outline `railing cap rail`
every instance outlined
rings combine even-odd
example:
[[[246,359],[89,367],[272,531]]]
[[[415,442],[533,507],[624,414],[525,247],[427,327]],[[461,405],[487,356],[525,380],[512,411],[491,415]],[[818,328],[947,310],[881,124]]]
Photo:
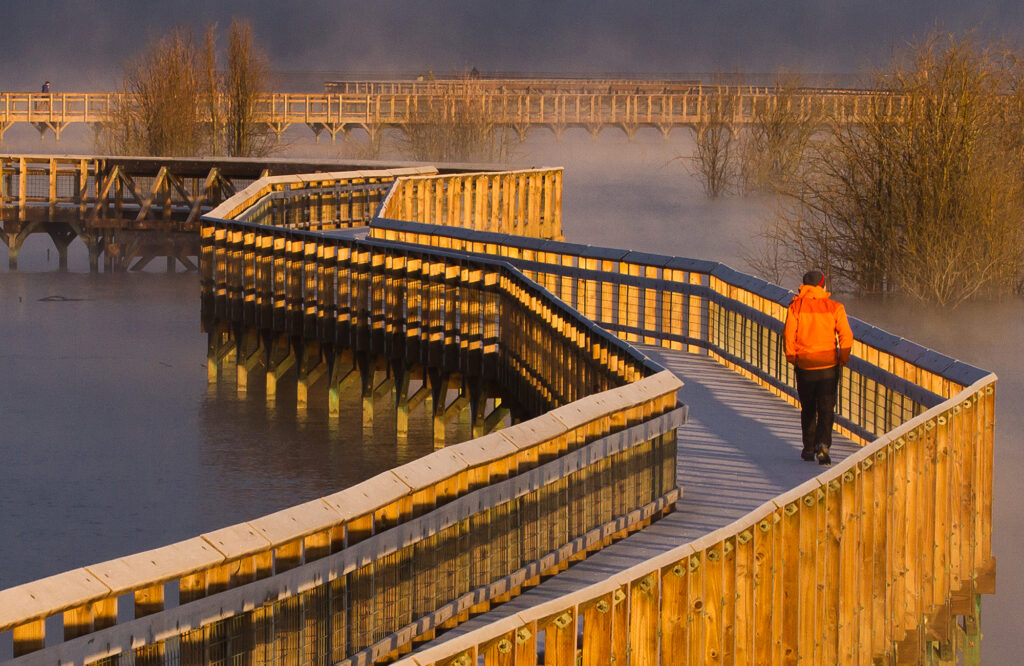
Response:
[[[272,544],[282,544],[331,528],[344,518],[336,507],[319,498],[314,500],[293,506],[249,521],[249,525]]]
[[[421,489],[453,476],[465,470],[469,466],[465,459],[457,454],[452,446],[444,448],[390,470],[400,480],[411,488],[416,489]]]
[[[475,467],[488,464],[502,457],[514,455],[519,449],[507,438],[501,435],[501,430],[480,437],[461,442],[450,447],[455,455],[469,467]]]
[[[204,216],[217,219],[229,219],[230,212],[249,199],[260,198],[276,185],[309,185],[337,180],[345,180],[375,177],[408,177],[416,175],[434,175],[438,172],[436,167],[424,166],[422,167],[404,167],[374,170],[361,169],[357,170],[324,172],[311,174],[296,174],[264,177],[256,180],[224,201]]]
[[[78,568],[9,588],[0,590],[0,631],[5,631],[15,626],[71,608],[80,606],[90,601],[108,596],[112,591],[86,568]]]
[[[266,550],[274,544],[248,523],[239,523],[206,533],[201,536],[223,554],[228,561],[252,555]]]
[[[707,260],[697,259],[682,257],[671,257],[665,265],[665,268],[687,271],[688,272],[711,273],[718,264],[718,262]]]
[[[556,438],[564,434],[565,430],[562,424],[548,412],[538,417],[528,420],[498,431],[500,435],[510,442],[519,450],[529,448],[538,442]]]
[[[624,262],[661,268],[665,266],[671,258],[670,256],[631,250],[619,260]]]
[[[393,471],[389,470],[360,483],[327,496],[322,499],[336,510],[343,518],[348,519],[363,515],[385,506],[409,494],[413,489],[399,478]]]
[[[86,567],[97,579],[110,588],[110,595],[118,595],[128,591],[150,586],[173,580],[197,571],[210,568],[224,561],[224,556],[202,537],[197,536],[192,538],[147,551],[136,553]]]

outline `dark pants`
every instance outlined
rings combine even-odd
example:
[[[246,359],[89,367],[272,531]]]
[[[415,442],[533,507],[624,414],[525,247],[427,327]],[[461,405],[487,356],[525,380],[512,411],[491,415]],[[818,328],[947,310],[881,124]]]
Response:
[[[803,447],[805,451],[813,451],[819,446],[830,447],[840,371],[838,365],[830,368],[811,370],[796,369],[797,391],[801,406],[801,423]]]

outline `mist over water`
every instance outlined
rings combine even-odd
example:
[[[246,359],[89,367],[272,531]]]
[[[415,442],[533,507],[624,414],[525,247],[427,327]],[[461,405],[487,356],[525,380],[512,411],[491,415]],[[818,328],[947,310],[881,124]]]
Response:
[[[377,420],[373,446],[364,443],[361,428],[330,424],[325,405],[314,403],[305,417],[296,415],[290,395],[280,394],[277,408],[267,407],[260,389],[239,400],[230,381],[206,387],[206,336],[200,332],[198,277],[194,274],[89,275],[81,241],[72,244],[71,274],[56,274],[56,253],[47,237],[34,236],[20,253],[21,273],[8,273],[0,260],[0,409],[5,427],[0,432],[0,504],[6,508],[0,519],[0,589],[63,570],[170,543],[339,490],[361,477],[413,459],[432,449],[416,442],[400,450],[378,443],[395,440],[386,417]],[[666,140],[656,131],[639,131],[632,141],[612,128],[593,139],[583,131],[567,131],[560,143],[545,131],[532,132],[515,157],[514,166],[564,166],[563,228],[567,241],[720,261],[743,271],[760,225],[773,212],[771,197],[739,197],[710,202],[677,157],[690,154],[689,132],[676,130]],[[1019,618],[1024,610],[1024,517],[1016,508],[1024,492],[1024,458],[1019,433],[1024,432],[1024,354],[1017,348],[1024,337],[1024,299],[966,304],[952,311],[902,301],[843,298],[852,316],[998,374],[993,549],[998,560],[997,595],[983,598],[984,663],[1016,663],[1024,650]],[[359,139],[312,145],[307,131],[290,130],[291,155],[352,156],[359,150]],[[89,145],[52,144],[52,137],[30,150],[89,151]],[[55,294],[84,299],[44,303],[37,299]],[[342,405],[343,414],[359,414],[357,405]]]

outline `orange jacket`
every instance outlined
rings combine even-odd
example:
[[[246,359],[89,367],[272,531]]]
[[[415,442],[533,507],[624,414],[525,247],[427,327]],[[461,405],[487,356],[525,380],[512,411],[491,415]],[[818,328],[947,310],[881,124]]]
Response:
[[[790,304],[784,330],[785,338],[785,352],[787,360],[800,368],[808,370],[826,368],[847,363],[851,352],[853,337],[844,306],[830,299],[830,293],[820,286],[801,285],[798,294]]]

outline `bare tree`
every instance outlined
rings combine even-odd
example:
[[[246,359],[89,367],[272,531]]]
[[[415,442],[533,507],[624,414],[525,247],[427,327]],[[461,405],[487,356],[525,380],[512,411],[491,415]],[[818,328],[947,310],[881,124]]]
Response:
[[[145,52],[127,63],[122,94],[117,101],[110,121],[101,129],[100,142],[102,147],[111,152],[122,154],[161,155],[192,155],[200,153],[203,147],[200,108],[201,74],[199,57],[190,34],[182,29],[175,29],[152,44]]]
[[[400,141],[399,148],[412,159],[423,161],[452,162],[468,161],[505,162],[511,158],[515,142],[513,135],[500,126],[490,114],[487,95],[479,83],[467,76],[455,81],[438,82],[432,93],[418,98],[418,105],[413,114],[414,121],[406,126],[404,139]]]
[[[791,75],[780,75],[772,92],[754,100],[752,121],[742,136],[740,155],[740,180],[745,191],[752,192],[774,192],[784,188],[788,182],[795,178],[804,162],[804,155],[816,130],[824,120],[809,103],[809,96],[802,95],[799,77]]]
[[[765,231],[765,240],[780,247],[780,254],[794,266],[819,265],[832,274],[833,284],[861,293],[903,292],[921,300],[952,306],[976,295],[1006,293],[1019,282],[1024,260],[1024,186],[1020,138],[1024,118],[1008,93],[1021,78],[1014,60],[1001,50],[980,48],[969,39],[938,35],[926,39],[877,80],[876,90],[891,90],[891,99],[878,104],[859,125],[834,122],[827,133],[814,141],[801,175],[784,191],[785,210]]]
[[[226,123],[227,127],[226,152],[232,156],[263,156],[272,152],[273,144],[269,128],[256,122],[257,102],[264,91],[268,73],[267,57],[255,45],[251,22],[236,19],[231,22],[228,35],[227,70],[224,88],[227,101]]]
[[[231,25],[228,36],[227,70],[223,74],[218,69],[214,26],[207,28],[202,46],[197,48],[190,32],[178,27],[149,45],[143,53],[126,64],[122,94],[117,97],[108,120],[101,129],[97,142],[100,151],[118,154],[164,155],[190,156],[208,154],[228,154],[234,156],[266,155],[273,147],[266,128],[255,121],[257,99],[264,89],[267,72],[266,59],[255,46],[250,24],[235,20]]]
[[[216,50],[216,25],[209,25],[206,31],[201,56],[201,72],[203,76],[201,95],[207,119],[205,135],[208,143],[208,150],[210,154],[220,154],[223,142],[224,122],[220,107],[220,91],[222,87],[222,78],[218,72]]]
[[[706,195],[710,198],[717,198],[730,192],[736,184],[737,172],[737,156],[738,142],[734,128],[733,119],[738,101],[737,96],[725,86],[709,87],[702,97],[702,105],[700,117],[694,128],[695,136],[694,154],[686,159],[689,171],[701,180]]]

